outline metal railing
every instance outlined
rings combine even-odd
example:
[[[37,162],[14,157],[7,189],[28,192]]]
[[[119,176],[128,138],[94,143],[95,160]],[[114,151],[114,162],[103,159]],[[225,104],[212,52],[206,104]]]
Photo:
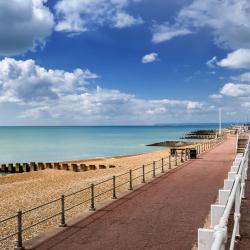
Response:
[[[245,181],[247,177],[248,164],[249,158],[250,142],[249,138],[243,155],[240,158],[240,154],[236,157],[233,165],[230,172],[228,174],[228,178],[224,182],[224,188],[219,191],[219,199],[218,204],[211,205],[211,223],[212,229],[206,229],[200,228],[198,231],[198,250],[205,250],[209,249],[214,250],[219,250],[224,249],[227,243],[228,237],[228,222],[234,205],[234,221],[230,244],[229,249],[234,250],[235,240],[240,237],[239,230],[241,201],[245,196]],[[239,137],[237,134],[237,141]],[[213,205],[214,211],[212,208]]]
[[[169,155],[169,156],[152,162],[130,170],[121,174],[95,184],[92,183],[90,186],[68,194],[62,194],[61,197],[35,207],[25,211],[20,210],[14,215],[4,219],[0,220],[0,224],[9,223],[8,227],[13,226],[16,230],[0,238],[0,243],[15,237],[16,239],[16,247],[23,250],[24,233],[29,230],[40,225],[56,218],[60,220],[59,225],[61,227],[67,227],[66,218],[66,213],[79,206],[88,205],[90,211],[96,211],[96,203],[100,196],[108,195],[109,198],[114,199],[118,198],[117,191],[126,185],[127,185],[127,189],[132,191],[134,188],[134,184],[145,183],[149,179],[155,178],[160,174],[164,174],[165,172],[170,170],[175,166],[189,160],[189,155],[186,149],[184,153],[176,154],[173,156]],[[50,215],[33,222],[29,224],[25,223],[24,217],[29,215],[33,212],[38,213],[39,208],[45,210],[52,205],[55,207],[50,208]],[[200,154],[221,142],[225,138],[221,137],[191,147],[196,149],[198,154]],[[80,196],[80,201],[72,205],[72,197],[79,195]],[[108,184],[108,189],[104,190],[99,187],[103,184]],[[85,194],[89,198],[85,199],[81,199]]]

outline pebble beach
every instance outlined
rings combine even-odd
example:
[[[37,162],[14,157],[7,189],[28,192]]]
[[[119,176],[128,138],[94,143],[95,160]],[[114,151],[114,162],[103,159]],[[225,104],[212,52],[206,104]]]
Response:
[[[67,195],[82,189],[87,188],[93,183],[95,184],[106,180],[110,180],[96,187],[96,194],[110,189],[112,185],[111,179],[115,174],[116,176],[126,173],[117,179],[117,184],[127,182],[128,178],[127,174],[130,169],[136,169],[144,164],[146,173],[152,169],[152,162],[168,157],[170,150],[163,150],[161,151],[153,152],[135,155],[82,161],[74,161],[74,163],[82,163],[98,165],[115,165],[115,168],[99,169],[91,171],[81,172],[75,172],[60,170],[50,169],[6,176],[2,176],[0,184],[1,194],[0,210],[1,208],[0,220],[10,216],[15,215],[18,210],[26,211],[32,208],[59,198],[63,194]],[[60,212],[60,200],[45,207],[30,212],[23,216],[24,228],[28,227],[38,221]],[[48,229],[59,225],[60,221],[60,215],[44,223],[24,232],[24,237],[26,240],[38,235]],[[67,197],[64,204],[69,207],[89,198],[89,189],[75,195]],[[88,209],[89,203],[87,202],[81,206],[77,206],[66,213],[66,219],[72,218],[84,209]],[[7,222],[0,227],[0,234],[4,236],[8,233],[12,233],[17,229],[13,226],[13,222]],[[96,198],[96,202],[104,201],[110,199],[112,195],[111,191],[107,191],[104,195],[101,195]],[[0,247],[4,247],[4,249],[12,249],[14,245],[15,237],[4,242]],[[117,188],[117,192],[122,192],[128,190],[127,183]],[[141,175],[141,167],[133,173],[134,177]],[[153,173],[147,173],[145,179],[150,179]],[[157,161],[155,167],[160,167],[161,161]],[[139,178],[135,180],[135,184],[142,182]]]

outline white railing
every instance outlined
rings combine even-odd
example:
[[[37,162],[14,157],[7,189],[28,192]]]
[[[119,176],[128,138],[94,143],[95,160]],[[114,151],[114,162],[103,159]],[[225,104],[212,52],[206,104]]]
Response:
[[[234,205],[234,225],[230,245],[230,250],[234,249],[235,240],[240,236],[239,232],[240,212],[241,201],[245,194],[244,192],[245,188],[245,181],[247,177],[248,162],[249,158],[250,141],[248,138],[248,142],[245,149],[244,154],[237,154],[232,167],[228,174],[228,178],[224,181],[224,188],[219,190],[218,203],[211,205],[211,228],[209,229],[202,228],[198,229],[198,250],[220,250],[224,249],[227,242],[227,227],[228,221],[231,211]]]

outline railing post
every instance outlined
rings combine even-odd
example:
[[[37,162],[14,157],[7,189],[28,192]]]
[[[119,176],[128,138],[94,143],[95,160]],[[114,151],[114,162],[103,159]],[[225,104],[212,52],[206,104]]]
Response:
[[[61,222],[60,227],[64,227],[66,226],[65,219],[65,197],[63,193],[61,196]]]
[[[155,161],[153,161],[153,172],[152,177],[155,178],[156,177],[155,166]]]
[[[179,165],[178,164],[177,162],[177,158],[178,154],[176,152],[175,154],[175,166]]]
[[[162,163],[161,161],[162,165],[162,169],[161,173],[164,173],[164,158],[162,158]]]
[[[169,169],[171,169],[171,155],[169,155]]]
[[[142,183],[145,183],[145,166],[143,164],[142,169]]]
[[[239,182],[236,193],[235,200],[235,209],[234,218],[236,221],[236,217],[239,216],[240,216],[240,206],[241,200],[240,201],[241,196],[240,198],[241,189],[242,185],[241,187],[241,182]],[[240,238],[239,227],[239,225],[237,225],[236,228],[236,238]]]
[[[17,213],[17,244],[15,249],[18,250],[22,250],[24,249],[22,239],[22,231],[23,233],[22,224],[22,212],[20,209]]]
[[[183,157],[183,150],[181,150],[181,162],[184,162]]]
[[[129,186],[128,190],[133,190],[132,177],[132,171],[130,168],[129,173]]]
[[[186,147],[185,152],[185,159],[187,162],[188,158],[187,152],[188,152],[187,148]]]
[[[116,176],[113,176],[112,180],[113,182],[113,195],[112,199],[117,199],[116,192]]]
[[[94,189],[94,184],[91,184],[90,189],[90,196],[91,194],[90,203],[91,201],[90,205],[90,209],[88,210],[92,211],[95,211],[96,209],[95,208],[95,204]]]

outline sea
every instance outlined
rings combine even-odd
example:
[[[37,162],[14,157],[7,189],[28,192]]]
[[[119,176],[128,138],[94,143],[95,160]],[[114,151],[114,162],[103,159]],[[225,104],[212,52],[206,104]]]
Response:
[[[187,133],[193,130],[204,129],[218,129],[218,124],[208,123],[206,124],[174,124],[150,126],[81,126],[39,127],[35,126],[9,127],[0,127],[0,164],[4,163],[29,162],[35,161],[38,162],[71,160],[75,160],[132,154],[136,154],[145,152],[162,150],[162,147],[146,146],[148,144],[168,140],[178,140]],[[222,127],[227,127],[231,124],[223,124]]]

